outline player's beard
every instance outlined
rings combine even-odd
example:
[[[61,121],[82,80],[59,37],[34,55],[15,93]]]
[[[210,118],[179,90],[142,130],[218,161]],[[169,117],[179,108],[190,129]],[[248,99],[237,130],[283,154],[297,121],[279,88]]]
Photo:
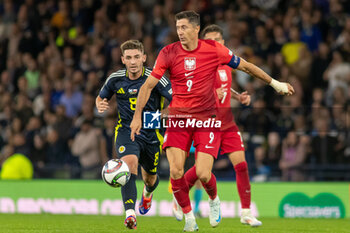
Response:
[[[142,65],[141,67],[137,66],[134,67],[130,68],[129,67],[128,71],[131,75],[132,76],[136,78],[137,75],[138,77],[138,74],[142,74]]]

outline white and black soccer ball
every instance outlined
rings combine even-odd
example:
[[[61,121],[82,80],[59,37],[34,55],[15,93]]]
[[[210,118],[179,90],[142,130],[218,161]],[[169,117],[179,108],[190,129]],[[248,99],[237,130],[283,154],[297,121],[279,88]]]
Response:
[[[125,162],[119,159],[113,159],[106,162],[106,163],[103,167],[101,175],[102,175],[102,179],[109,185],[113,187],[119,187],[123,186],[129,181],[130,177],[130,172],[129,168]]]

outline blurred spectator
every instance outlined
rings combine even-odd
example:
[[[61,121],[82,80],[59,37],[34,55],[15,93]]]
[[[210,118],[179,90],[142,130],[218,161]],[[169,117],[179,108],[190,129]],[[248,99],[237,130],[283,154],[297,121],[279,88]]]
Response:
[[[313,163],[323,165],[339,163],[341,159],[340,152],[342,148],[342,144],[333,132],[332,134],[329,129],[329,123],[327,119],[323,118],[320,118],[315,121],[315,126],[317,131],[317,135],[313,136],[311,140],[311,148],[312,148],[311,152],[312,158],[311,158]]]
[[[251,109],[247,109],[244,111],[240,117],[241,119],[244,123],[244,130],[245,132],[249,132],[254,138],[256,135],[256,143],[260,144],[265,140],[258,139],[258,137],[263,137],[267,135],[269,131],[273,128],[273,124],[274,120],[273,116],[269,110],[265,108],[267,107],[264,101],[265,100],[259,99],[253,103],[253,108]]]
[[[83,102],[81,115],[75,120],[74,125],[76,128],[80,128],[83,122],[87,120],[88,120],[94,123],[95,118],[94,113],[95,101],[95,97],[89,94],[86,94],[85,93]]]
[[[311,52],[313,52],[317,51],[319,44],[320,43],[322,39],[321,37],[321,33],[319,29],[316,25],[313,24],[312,20],[312,16],[310,12],[305,10],[301,12],[302,26],[301,37],[301,41],[302,41],[307,44],[308,48]],[[306,2],[308,1],[303,1]]]
[[[326,70],[328,66],[331,61],[330,51],[329,46],[325,43],[320,43],[319,48],[318,52],[319,52],[318,56],[314,57],[311,67],[311,73],[310,71],[311,78],[310,82],[312,83],[313,87],[319,87],[323,88],[326,87],[326,81],[322,78],[324,77],[324,73]]]
[[[78,132],[73,140],[72,147],[72,151],[73,155],[79,157],[79,160],[82,167],[81,177],[85,179],[95,179],[100,177],[101,162],[106,160],[105,158],[101,158],[100,147],[101,149],[100,137],[102,136],[100,130],[93,127],[92,122],[86,119],[83,123],[79,132]]]
[[[256,175],[252,177],[254,178],[252,180],[255,182],[262,182],[267,180],[269,175],[270,175],[271,170],[270,169],[265,163],[264,165],[264,160],[266,156],[266,152],[264,148],[262,146],[258,146],[260,147],[255,148],[254,153],[255,159]]]
[[[266,155],[263,161],[263,163],[267,165],[270,169],[271,170],[270,175],[272,177],[279,177],[280,175],[279,167],[279,163],[281,156],[281,140],[279,134],[276,132],[270,132],[268,135],[267,146],[266,151]]]
[[[71,118],[67,117],[66,110],[64,106],[62,105],[58,105],[56,108],[55,115],[53,116],[54,118],[54,125],[53,125],[57,131],[60,138],[65,144],[70,138],[72,134],[72,130],[73,122]]]
[[[27,89],[28,87],[28,93],[29,97],[34,98],[36,95],[38,91],[39,85],[40,79],[39,81],[40,76],[40,72],[38,71],[36,62],[33,58],[29,59],[27,66],[27,70],[25,71],[24,75],[26,79],[28,84]]]
[[[115,145],[114,141],[115,135],[114,137],[115,129],[115,125],[116,127],[115,121],[115,117],[112,115],[110,115],[106,117],[104,121],[104,128],[102,132],[102,134],[104,141],[104,147],[106,151],[105,153],[106,153],[108,158],[111,159],[116,157]]]
[[[82,106],[83,96],[81,92],[75,88],[75,87],[70,79],[66,79],[64,82],[64,91],[62,95],[59,100],[59,104],[63,105],[65,107],[65,111],[66,115],[67,116],[72,118],[77,116],[80,111]]]
[[[63,140],[59,138],[59,134],[54,128],[50,128],[52,129],[49,129],[46,136],[47,146],[45,146],[45,164],[51,167],[56,168],[68,164],[70,156],[68,145],[62,141]],[[49,175],[53,176],[55,172],[55,169],[52,169],[50,173],[52,173]]]
[[[305,181],[305,175],[303,171],[302,165],[303,165],[306,159],[307,152],[309,144],[309,136],[298,136],[295,132],[291,131],[287,135],[286,139],[283,140],[282,147],[282,154],[280,162],[279,161],[279,166],[282,172],[282,181]]]
[[[332,102],[331,97],[335,89],[338,87],[342,88],[346,93],[349,87],[350,73],[350,63],[344,61],[343,56],[339,51],[334,51],[333,54],[333,58],[330,64],[324,73],[324,79],[329,82],[328,83],[327,97],[328,95],[327,103],[331,104]]]
[[[284,57],[287,64],[290,65],[291,65],[298,61],[301,57],[300,57],[302,49],[303,48],[306,46],[303,42],[300,41],[300,33],[298,27],[294,26],[291,29],[290,27],[289,36],[290,42],[285,43],[282,47],[282,49],[281,51]]]

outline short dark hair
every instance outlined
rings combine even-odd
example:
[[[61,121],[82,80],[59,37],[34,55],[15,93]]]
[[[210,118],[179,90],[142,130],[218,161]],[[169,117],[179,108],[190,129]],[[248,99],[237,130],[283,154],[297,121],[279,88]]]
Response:
[[[215,24],[212,24],[204,28],[201,34],[201,37],[204,38],[206,34],[212,32],[216,32],[220,33],[220,34],[223,38],[223,29],[219,26]]]
[[[199,26],[200,24],[200,15],[194,11],[184,11],[180,12],[175,15],[175,19],[176,21],[182,19],[188,19],[189,23],[194,24],[192,25]]]
[[[142,43],[140,41],[136,40],[129,40],[127,41],[126,41],[122,44],[121,44],[120,48],[123,56],[125,51],[126,50],[136,49],[142,52],[143,54],[144,52],[144,47]]]

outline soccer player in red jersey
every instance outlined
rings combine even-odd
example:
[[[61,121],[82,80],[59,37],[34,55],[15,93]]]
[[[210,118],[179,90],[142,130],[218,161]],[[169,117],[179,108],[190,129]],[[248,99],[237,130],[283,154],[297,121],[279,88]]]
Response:
[[[241,202],[241,223],[256,227],[262,225],[261,221],[257,220],[251,213],[250,209],[251,199],[251,191],[247,163],[245,159],[244,146],[240,133],[234,119],[230,106],[231,92],[234,98],[243,104],[248,105],[250,104],[250,97],[245,91],[241,94],[230,90],[232,79],[231,67],[222,65],[218,67],[216,78],[215,88],[217,91],[219,102],[218,114],[222,121],[223,125],[222,130],[220,148],[221,146],[221,154],[226,154],[229,158],[234,167],[236,174],[236,182],[239,195]],[[224,45],[223,35],[223,31],[218,25],[210,25],[205,28],[202,33],[202,38],[207,39],[214,40]],[[193,186],[198,178],[196,174],[196,168],[194,166],[185,173],[185,178],[189,186],[189,190]],[[178,220],[182,218],[181,210],[175,206],[173,211],[174,211],[175,216]]]
[[[270,84],[278,93],[289,95],[294,93],[293,87],[287,83],[283,83],[273,79],[258,67],[234,55],[229,49],[214,40],[200,40],[198,36],[200,25],[199,15],[192,11],[184,11],[175,15],[177,33],[180,40],[163,48],[158,55],[153,71],[141,88],[133,120],[130,125],[131,131],[130,137],[134,141],[135,133],[139,134],[142,125],[141,116],[143,108],[149,99],[150,93],[164,73],[168,70],[173,91],[173,99],[169,106],[169,112],[175,115],[193,115],[197,121],[194,127],[186,127],[181,130],[168,128],[165,134],[163,147],[166,151],[170,169],[170,174],[173,193],[185,216],[185,224],[184,231],[197,231],[198,227],[190,203],[188,186],[184,176],[184,164],[193,139],[197,153],[196,166],[196,173],[210,197],[210,212],[209,216],[210,222],[213,227],[217,226],[221,219],[219,198],[217,197],[216,178],[211,172],[214,159],[217,155],[220,141],[220,132],[210,127],[204,130],[199,127],[204,124],[196,124],[206,118],[210,121],[216,110],[216,100],[213,88],[216,80],[216,72],[219,65],[228,65],[233,68],[244,71]]]

